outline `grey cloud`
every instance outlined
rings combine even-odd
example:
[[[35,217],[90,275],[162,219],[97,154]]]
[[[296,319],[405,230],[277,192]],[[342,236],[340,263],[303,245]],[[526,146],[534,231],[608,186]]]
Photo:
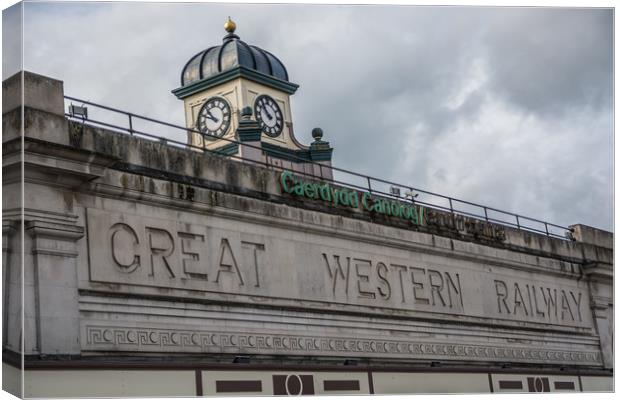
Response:
[[[486,30],[486,56],[492,66],[492,84],[496,90],[516,104],[532,112],[540,113],[545,112],[561,113],[576,107],[610,107],[612,95],[613,42],[612,38],[613,18],[611,10],[563,9],[542,9],[537,12],[526,10],[516,10],[501,13],[501,17],[490,23]]]
[[[335,149],[334,160],[338,166],[564,224],[581,223],[612,229],[612,45],[612,11],[579,9],[370,6],[170,4],[139,4],[125,3],[86,5],[27,3],[26,8],[26,68],[65,80],[66,93],[183,125],[182,103],[169,92],[178,86],[181,68],[194,53],[221,42],[226,15],[235,19],[241,39],[269,50],[284,62],[293,81],[302,85],[292,100],[296,136],[308,144],[312,127],[320,126]]]
[[[22,21],[22,11],[21,4],[16,4],[2,11],[2,62],[3,80],[13,75],[21,69],[22,56],[21,52],[22,32],[21,19]]]

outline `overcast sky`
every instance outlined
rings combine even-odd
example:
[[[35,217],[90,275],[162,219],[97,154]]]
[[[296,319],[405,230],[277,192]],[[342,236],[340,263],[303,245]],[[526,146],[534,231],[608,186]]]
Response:
[[[334,165],[563,225],[581,223],[609,230],[613,229],[613,12],[608,9],[442,7],[389,6],[168,4],[128,3],[26,3],[24,10],[24,69],[63,80],[66,94],[183,125],[183,103],[169,92],[179,86],[180,72],[186,61],[199,51],[222,42],[224,21],[229,14],[237,24],[237,34],[248,43],[267,49],[284,62],[291,80],[301,86],[292,99],[292,116],[298,140],[309,144],[311,128],[320,126],[334,148]],[[8,33],[18,13],[4,10],[3,79],[18,70]]]

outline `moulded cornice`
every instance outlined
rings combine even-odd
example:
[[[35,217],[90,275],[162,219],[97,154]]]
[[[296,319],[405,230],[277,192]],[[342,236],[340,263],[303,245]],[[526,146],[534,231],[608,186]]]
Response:
[[[589,263],[582,267],[584,274],[590,278],[590,280],[593,280],[605,282],[613,282],[613,265],[604,263]]]
[[[46,238],[62,239],[71,241],[75,241],[83,237],[85,233],[84,227],[75,225],[56,224],[40,221],[28,221],[26,224],[26,229],[30,234],[31,236],[39,238],[45,237]]]
[[[270,87],[284,92],[288,94],[294,94],[300,85],[278,79],[243,66],[239,66],[221,73],[215,76],[197,81],[185,86],[172,90],[172,92],[177,98],[182,99],[205,90],[237,78],[244,78]]]

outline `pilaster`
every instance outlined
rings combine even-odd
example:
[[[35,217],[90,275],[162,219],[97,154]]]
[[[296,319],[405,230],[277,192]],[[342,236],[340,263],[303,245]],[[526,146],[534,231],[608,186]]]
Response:
[[[20,339],[22,323],[22,284],[21,267],[22,263],[21,254],[21,244],[19,232],[22,225],[17,221],[3,218],[2,225],[2,271],[3,315],[3,346],[12,350],[17,353],[21,353],[21,343]]]
[[[590,297],[590,305],[596,329],[600,339],[601,352],[603,357],[604,366],[607,368],[613,368],[613,272],[613,266],[605,263],[590,263],[582,268],[589,281]]]
[[[76,241],[84,236],[84,227],[72,224],[55,223],[38,220],[26,221],[25,230],[32,239],[31,249],[34,271],[34,290],[37,350],[42,354],[74,354],[80,352],[79,339],[79,319],[76,258],[78,254]]]

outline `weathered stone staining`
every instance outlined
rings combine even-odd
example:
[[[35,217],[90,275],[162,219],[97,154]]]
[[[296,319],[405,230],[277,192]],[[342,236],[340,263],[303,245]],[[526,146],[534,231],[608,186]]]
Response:
[[[575,321],[582,322],[581,305],[582,295],[582,291],[567,290],[532,284],[520,284],[516,282],[508,284],[501,280],[494,280],[497,297],[498,312],[514,316],[531,317],[542,320],[553,322]]]

